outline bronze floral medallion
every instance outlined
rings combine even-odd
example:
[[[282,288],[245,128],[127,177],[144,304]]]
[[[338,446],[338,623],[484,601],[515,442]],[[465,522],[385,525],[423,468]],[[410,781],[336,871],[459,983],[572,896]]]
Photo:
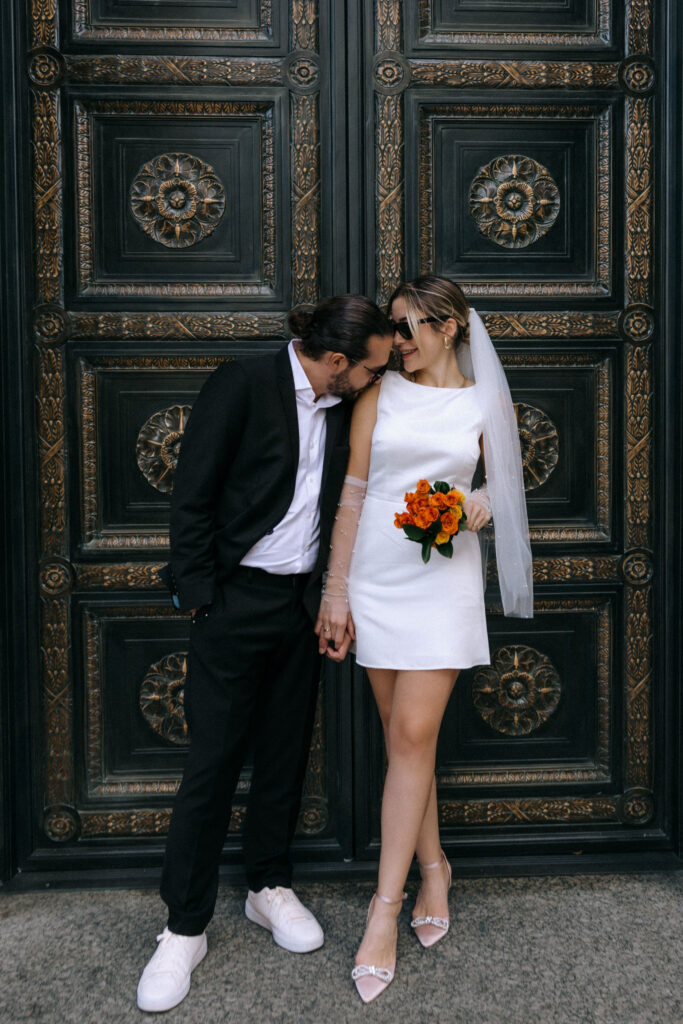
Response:
[[[224,214],[226,201],[223,186],[212,168],[197,157],[182,153],[166,153],[154,158],[139,169],[132,184],[129,195],[131,211],[140,228],[158,243],[171,248],[182,248],[195,245],[213,232]]]
[[[559,703],[562,689],[559,675],[548,656],[535,649],[521,645],[513,645],[496,650],[491,665],[479,668],[474,676],[473,687],[473,703],[486,723],[498,732],[515,737],[531,734],[552,716]]]
[[[559,438],[557,428],[545,412],[525,403],[514,403],[522,454],[524,485],[527,492],[535,489],[546,483],[558,463],[559,455]]]
[[[169,493],[172,489],[183,433],[192,408],[186,405],[177,405],[155,413],[148,419],[139,432],[136,447],[136,455],[139,468],[151,486],[163,493]]]
[[[184,692],[187,668],[187,652],[176,652],[167,655],[150,667],[144,678],[139,695],[139,705],[144,718],[153,731],[164,739],[176,745],[187,745],[190,741],[184,710]]]
[[[506,155],[497,158],[479,170],[470,187],[470,211],[480,231],[498,245],[507,248],[522,248],[530,245],[546,234],[556,221],[560,208],[560,193],[555,181],[548,170],[532,158],[520,155]]]

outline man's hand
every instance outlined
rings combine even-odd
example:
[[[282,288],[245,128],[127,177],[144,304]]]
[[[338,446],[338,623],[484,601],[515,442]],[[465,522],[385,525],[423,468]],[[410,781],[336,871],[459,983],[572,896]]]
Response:
[[[353,622],[349,614],[349,627],[345,632],[343,640],[339,646],[333,647],[328,644],[325,652],[327,657],[331,660],[337,662],[342,662],[345,658],[349,650],[351,644],[355,639],[355,630]]]
[[[355,631],[349,611],[346,597],[335,597],[325,594],[323,598],[314,631],[319,638],[319,654],[326,654],[332,649],[338,652],[344,643],[346,635],[350,632],[351,640],[355,639]],[[348,642],[345,649],[344,656],[348,648]]]

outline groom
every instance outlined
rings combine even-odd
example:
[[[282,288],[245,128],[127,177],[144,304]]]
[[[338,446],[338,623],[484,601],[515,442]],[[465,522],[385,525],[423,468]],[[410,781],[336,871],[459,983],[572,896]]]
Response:
[[[138,1008],[151,1012],[171,1009],[189,993],[191,972],[207,953],[205,929],[213,914],[218,888],[219,859],[230,819],[231,803],[250,739],[254,741],[254,759],[243,840],[249,891],[245,907],[246,917],[271,931],[275,942],[291,952],[309,952],[323,944],[323,930],[292,892],[289,847],[295,830],[309,748],[320,667],[317,638],[313,630],[334,517],[347,462],[350,402],[385,371],[393,342],[385,314],[366,298],[347,295],[325,300],[312,313],[294,309],[288,320],[296,339],[275,354],[225,363],[209,377],[196,401],[183,438],[171,505],[171,561],[162,573],[177,607],[192,614],[184,706],[192,740],[182,782],[174,802],[160,892],[169,909],[168,922],[138,984]]]

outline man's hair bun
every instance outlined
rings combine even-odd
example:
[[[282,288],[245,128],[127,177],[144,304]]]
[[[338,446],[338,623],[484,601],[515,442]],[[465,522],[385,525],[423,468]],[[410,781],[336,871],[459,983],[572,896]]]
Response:
[[[313,317],[313,310],[305,306],[299,306],[289,312],[287,319],[287,323],[292,336],[299,338],[305,341],[310,337]]]

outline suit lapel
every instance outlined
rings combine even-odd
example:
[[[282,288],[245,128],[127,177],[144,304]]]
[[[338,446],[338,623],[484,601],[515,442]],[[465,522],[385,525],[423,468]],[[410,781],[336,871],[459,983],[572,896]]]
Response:
[[[328,408],[326,415],[326,437],[321,490],[324,486],[329,467],[332,450],[338,441],[345,414],[344,405],[343,401]]]
[[[294,468],[298,467],[299,455],[299,439],[298,420],[296,404],[296,395],[292,370],[288,350],[288,346],[284,346],[276,355],[276,372],[279,388],[284,410]]]

